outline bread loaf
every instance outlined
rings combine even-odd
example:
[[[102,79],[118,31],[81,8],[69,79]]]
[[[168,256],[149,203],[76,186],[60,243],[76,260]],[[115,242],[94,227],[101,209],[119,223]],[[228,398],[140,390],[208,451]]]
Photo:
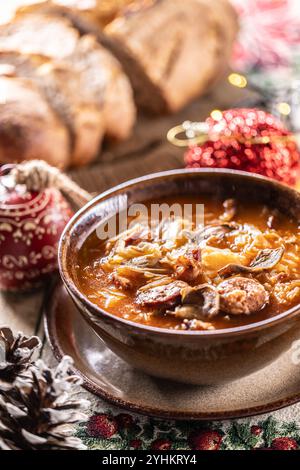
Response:
[[[238,29],[237,15],[229,0],[93,0],[87,3],[77,0],[41,0],[44,12],[55,11],[69,18],[82,34],[90,32],[96,35],[98,40],[118,58],[131,81],[138,106],[144,110],[156,113],[175,112],[179,110],[194,98],[206,92],[223,73],[229,62],[233,43]]]
[[[69,133],[71,145],[69,151],[69,160],[72,165],[82,165],[87,163],[94,159],[98,152],[104,133],[104,118],[103,107],[98,106],[94,100],[92,95],[88,93],[88,87],[81,86],[83,79],[69,64],[62,60],[52,61],[43,56],[37,55],[26,55],[18,53],[0,53],[0,63],[5,64],[13,64],[15,67],[15,74],[20,77],[25,77],[29,80],[38,88],[49,105],[60,118]]]
[[[105,129],[104,116],[102,107],[98,106],[84,81],[85,77],[80,74],[65,61],[48,61],[38,67],[36,71],[36,78],[48,101],[64,121],[71,132],[72,142],[73,142],[71,158],[72,165],[83,165],[88,163],[94,159],[100,149]]]
[[[83,165],[94,159],[99,152],[102,139],[105,134],[116,139],[123,139],[129,136],[135,120],[135,108],[130,84],[117,60],[92,37],[85,35],[81,37],[77,31],[67,19],[58,17],[52,14],[38,14],[19,15],[13,23],[0,28],[0,50],[9,52],[0,52],[0,63],[14,65],[16,76],[29,78],[41,90],[49,104],[60,118],[69,132],[72,145],[70,159],[71,165]],[[42,34],[43,42],[36,42],[35,25],[47,24]],[[59,38],[60,47],[56,41],[51,41],[50,31]],[[67,48],[63,49],[66,42]]]
[[[222,73],[229,59],[232,45],[237,29],[236,15],[228,0],[92,0],[86,3],[79,0],[42,0],[37,4],[20,10],[13,21],[0,27],[0,77],[1,67],[12,67],[12,77],[2,77],[0,82],[7,83],[7,100],[1,104],[3,113],[0,118],[0,162],[15,161],[31,158],[43,158],[60,166],[85,164],[91,161],[98,155],[103,138],[124,139],[130,135],[135,121],[135,109],[132,87],[137,105],[144,110],[156,113],[175,112],[180,109],[196,96],[203,94]],[[12,98],[14,88],[16,92],[14,102]],[[30,100],[34,101],[31,114]],[[39,123],[35,116],[41,116]],[[14,130],[16,137],[12,139]]]
[[[210,85],[219,77],[228,61],[230,55],[232,43],[237,30],[237,21],[235,11],[226,0],[152,0],[139,3],[127,8],[124,14],[105,27],[105,36],[102,41],[120,60],[133,85],[137,103],[144,109],[158,113],[168,111],[174,112],[178,110],[195,97],[205,92]]]
[[[130,135],[136,116],[132,89],[129,81],[120,66],[117,60],[90,35],[85,35],[80,40],[75,51],[68,59],[68,63],[70,63],[75,71],[82,79],[80,85],[80,89],[84,93],[88,94],[98,107],[103,109],[105,131],[106,135],[114,139],[122,140]]]
[[[74,28],[68,20],[62,17],[36,13],[37,14],[29,14],[19,15],[10,23],[0,26],[0,51],[16,51],[27,54],[41,54],[53,58],[62,58],[71,54],[76,47],[79,36],[78,31]]]
[[[0,78],[0,159],[1,163],[6,163],[19,162],[24,160],[39,159],[43,159],[50,164],[63,169],[69,165],[70,151],[70,146],[69,135],[64,125],[45,100],[38,89],[30,80],[1,75]]]
[[[37,12],[35,11],[44,12],[53,12],[56,10],[60,14],[72,14],[77,15],[102,28],[120,14],[124,7],[133,2],[133,0],[56,0],[26,0],[24,5],[18,9],[18,13]]]

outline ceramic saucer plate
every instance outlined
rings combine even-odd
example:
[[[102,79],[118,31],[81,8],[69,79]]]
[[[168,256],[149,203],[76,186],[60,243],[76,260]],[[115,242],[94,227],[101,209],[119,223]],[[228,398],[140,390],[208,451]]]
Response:
[[[45,316],[46,332],[55,356],[59,360],[65,354],[70,355],[74,361],[73,370],[83,378],[85,388],[115,405],[135,412],[168,419],[215,420],[242,417],[269,412],[300,401],[300,365],[293,364],[290,350],[269,366],[254,374],[222,386],[203,387],[180,384],[151,377],[135,370],[109,350],[80,316],[62,284],[58,283],[55,287],[45,308]]]

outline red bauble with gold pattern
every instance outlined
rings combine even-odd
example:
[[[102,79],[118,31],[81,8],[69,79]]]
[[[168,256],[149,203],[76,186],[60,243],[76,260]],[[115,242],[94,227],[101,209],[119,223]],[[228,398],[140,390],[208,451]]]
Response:
[[[205,121],[208,128],[208,134],[215,138],[207,140],[204,144],[192,146],[185,154],[185,160],[187,167],[192,168],[204,167],[237,169],[260,174],[294,186],[298,177],[300,156],[296,143],[292,135],[279,120],[272,115],[262,110],[254,109],[230,109],[218,114],[218,119],[209,116]]]
[[[59,238],[66,224],[72,215],[72,210],[60,192],[54,188],[48,188],[39,192],[28,191],[24,185],[18,185],[12,188],[5,185],[3,180],[9,177],[1,176],[0,181],[0,214],[0,289],[7,291],[20,291],[29,290],[38,286],[44,278],[57,269],[57,251]]]

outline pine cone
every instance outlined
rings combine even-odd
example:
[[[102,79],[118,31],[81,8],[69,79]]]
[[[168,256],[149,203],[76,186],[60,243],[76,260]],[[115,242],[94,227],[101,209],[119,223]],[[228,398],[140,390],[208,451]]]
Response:
[[[75,385],[79,385],[82,381],[79,377],[66,374],[72,360],[66,356],[53,372],[39,359],[34,366],[30,368],[25,378],[17,378],[13,387],[6,391],[0,392],[0,449],[11,450],[68,450],[72,449],[81,450],[86,448],[78,437],[72,437],[74,424],[86,420],[87,416],[81,412],[89,406],[88,400],[76,400],[71,398],[70,393]]]
[[[6,391],[10,388],[17,377],[25,373],[32,364],[32,357],[35,352],[37,352],[41,345],[40,341],[37,336],[28,337],[19,332],[15,337],[10,328],[6,327],[0,327],[0,390]],[[1,347],[3,344],[4,348]]]

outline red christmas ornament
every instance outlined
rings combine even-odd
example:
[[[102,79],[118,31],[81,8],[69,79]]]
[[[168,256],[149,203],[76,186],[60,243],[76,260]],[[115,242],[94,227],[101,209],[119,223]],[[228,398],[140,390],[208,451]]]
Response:
[[[231,109],[218,113],[217,120],[211,116],[206,119],[207,133],[210,139],[201,145],[194,145],[185,153],[185,161],[188,168],[208,167],[237,169],[260,174],[294,186],[298,175],[300,156],[296,143],[293,139],[292,134],[285,128],[283,124],[272,115],[264,111],[256,109]]]
[[[60,236],[66,224],[72,215],[72,211],[66,201],[58,190],[53,188],[48,188],[40,192],[27,190],[25,185],[12,185],[9,175],[0,177],[0,289],[7,291],[21,291],[33,288],[40,284],[43,279],[57,268],[57,249]]]

